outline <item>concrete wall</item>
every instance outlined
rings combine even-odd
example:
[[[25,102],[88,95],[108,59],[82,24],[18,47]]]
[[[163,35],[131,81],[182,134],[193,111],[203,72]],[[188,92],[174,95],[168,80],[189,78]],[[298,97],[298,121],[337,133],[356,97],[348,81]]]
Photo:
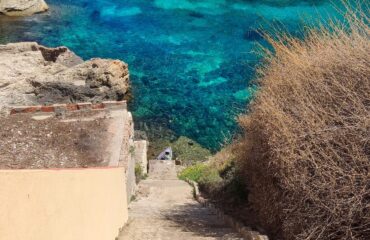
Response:
[[[123,141],[121,147],[120,156],[120,160],[119,165],[125,168],[126,180],[127,202],[130,202],[131,198],[135,193],[136,189],[135,164],[135,160],[133,155],[134,151],[134,127],[132,115],[129,111],[126,113],[123,129],[124,130],[122,134],[124,140]]]
[[[136,164],[139,164],[143,170],[143,173],[146,174],[148,173],[148,165],[147,154],[148,142],[145,140],[139,140],[141,141],[136,141],[134,142],[135,146],[135,154],[134,152],[135,160]]]
[[[137,185],[136,187],[135,165],[135,159],[131,156],[128,162],[128,167],[126,170],[126,178],[127,196],[127,202],[130,202],[133,195],[135,195]]]
[[[104,168],[102,169],[36,170],[0,170],[0,240],[114,240],[120,229],[128,219],[125,179],[125,168]]]

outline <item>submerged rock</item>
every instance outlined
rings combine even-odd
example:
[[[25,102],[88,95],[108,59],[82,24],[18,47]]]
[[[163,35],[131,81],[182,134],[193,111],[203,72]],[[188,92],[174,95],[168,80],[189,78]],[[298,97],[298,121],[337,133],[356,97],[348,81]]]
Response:
[[[128,96],[129,86],[129,78],[128,65],[120,60],[102,59],[98,58],[84,61],[66,47],[48,48],[33,42],[24,42],[20,43],[13,43],[5,45],[0,45],[0,112],[6,112],[9,107],[16,105],[26,105],[79,102],[99,102],[105,100],[121,100]]]
[[[27,16],[36,13],[44,12],[48,10],[48,6],[44,0],[0,0],[0,13],[10,16]]]

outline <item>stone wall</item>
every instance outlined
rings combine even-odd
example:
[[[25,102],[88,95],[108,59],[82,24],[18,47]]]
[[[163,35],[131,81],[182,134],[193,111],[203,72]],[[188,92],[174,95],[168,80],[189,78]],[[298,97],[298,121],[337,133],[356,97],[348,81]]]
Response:
[[[109,166],[114,167],[121,166],[125,167],[131,159],[129,150],[133,133],[132,124],[132,117],[127,108],[125,101],[107,101],[99,103],[58,104],[43,106],[34,106],[12,107],[9,116],[1,117],[2,127],[0,133],[4,137],[0,139],[0,168],[12,169],[16,168],[25,169],[96,167],[104,167]]]
[[[120,166],[123,166],[125,169],[126,175],[125,177],[127,189],[127,200],[129,203],[136,190],[135,164],[134,151],[134,126],[132,117],[131,113],[128,113],[128,121],[126,121],[123,127],[124,129],[124,137],[125,141],[123,143],[121,147],[121,158]]]
[[[59,113],[86,110],[104,110],[104,109],[108,110],[112,109],[116,107],[121,108],[127,111],[127,105],[126,101],[105,101],[100,103],[84,103],[62,104],[45,105],[27,106],[18,106],[10,108],[10,115],[16,114],[27,113]],[[131,120],[132,122],[132,117]]]

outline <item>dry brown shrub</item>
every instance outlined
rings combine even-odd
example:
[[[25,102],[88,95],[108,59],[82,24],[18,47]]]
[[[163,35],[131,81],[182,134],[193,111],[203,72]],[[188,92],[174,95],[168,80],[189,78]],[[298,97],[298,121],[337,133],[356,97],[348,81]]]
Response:
[[[249,199],[264,226],[274,239],[370,239],[370,64],[369,19],[366,14],[352,13],[347,17],[350,26],[343,27],[337,23],[331,26],[309,31],[303,40],[288,36],[281,36],[277,39],[267,36],[275,52],[269,53],[264,66],[260,70],[261,75],[259,79],[260,89],[250,107],[250,112],[240,118],[240,124],[245,131],[244,137],[238,148],[239,162],[247,181],[250,194]]]
[[[208,160],[210,167],[219,171],[220,171],[226,167],[231,164],[231,162],[235,160],[235,155],[233,150],[235,147],[235,143],[224,146],[219,152],[218,152],[209,158]]]

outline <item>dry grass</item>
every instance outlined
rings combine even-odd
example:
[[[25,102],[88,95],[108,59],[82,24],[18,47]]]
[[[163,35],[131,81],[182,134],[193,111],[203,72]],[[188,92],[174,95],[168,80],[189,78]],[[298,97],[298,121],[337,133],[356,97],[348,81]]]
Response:
[[[275,239],[370,239],[370,65],[369,18],[364,14],[350,13],[347,17],[350,26],[346,28],[337,24],[308,32],[304,40],[297,39],[290,36],[281,36],[277,38],[267,37],[274,49],[274,53],[268,53],[265,66],[260,69],[260,90],[250,108],[250,112],[240,118],[240,123],[245,132],[243,140],[239,142],[238,152],[239,156],[239,163],[248,182],[250,194],[249,199],[264,226]]]
[[[221,150],[214,155],[210,157],[208,161],[211,168],[221,171],[224,169],[234,161],[236,156],[235,155],[233,150],[235,147],[235,143],[233,143],[223,147]]]

